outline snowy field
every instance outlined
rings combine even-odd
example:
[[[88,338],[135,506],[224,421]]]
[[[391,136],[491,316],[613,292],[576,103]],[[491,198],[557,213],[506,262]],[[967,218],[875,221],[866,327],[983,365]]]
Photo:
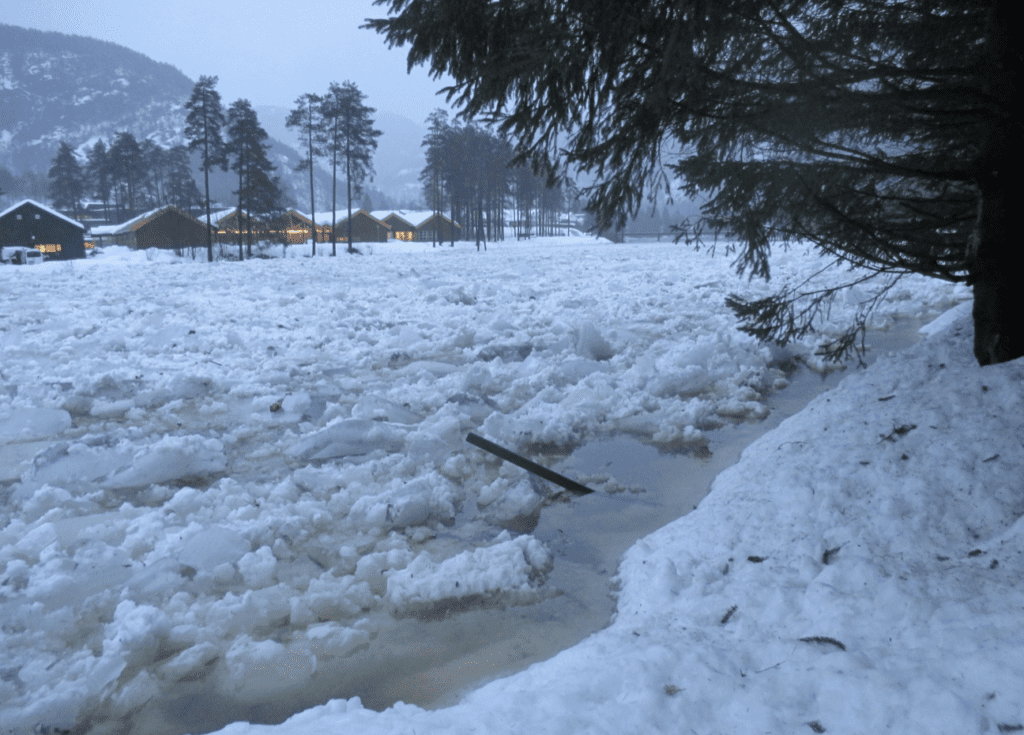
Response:
[[[751,447],[697,510],[631,547],[619,572],[618,610],[612,626],[552,659],[477,690],[454,707],[431,711],[400,704],[378,714],[347,697],[389,660],[368,664],[364,653],[398,621],[426,621],[480,608],[532,605],[559,593],[549,582],[559,555],[527,531],[550,490],[465,444],[468,430],[531,455],[557,456],[596,438],[625,432],[669,450],[701,448],[707,433],[730,422],[761,419],[794,358],[814,364],[814,342],[770,350],[736,332],[724,295],[768,293],[769,286],[733,276],[728,260],[665,243],[615,245],[587,237],[437,249],[380,245],[363,257],[273,259],[210,264],[112,248],[90,260],[0,271],[0,732],[172,733],[209,731],[234,720],[279,722],[292,713],[337,697],[278,726],[277,732],[687,732],[864,732],[988,732],[1013,730],[1022,720],[1024,594],[1020,590],[1023,499],[1021,364],[976,368],[970,354],[970,329],[960,322],[904,355],[862,372]],[[875,326],[943,311],[968,295],[945,284],[910,277],[896,285]],[[820,270],[822,263],[796,251],[778,254],[772,288]],[[826,334],[858,309],[856,291],[835,305]],[[604,494],[626,490],[613,476],[581,478]],[[822,283],[851,277],[839,269],[819,276]]]

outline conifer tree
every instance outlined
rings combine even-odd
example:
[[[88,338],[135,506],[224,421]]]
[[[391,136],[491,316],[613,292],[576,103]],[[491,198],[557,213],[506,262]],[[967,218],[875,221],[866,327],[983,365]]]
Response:
[[[419,177],[423,184],[425,201],[428,202],[435,218],[440,215],[445,199],[444,183],[446,172],[445,167],[448,148],[447,137],[450,127],[447,111],[439,108],[430,114],[426,121],[429,125],[427,134],[421,144],[426,149],[425,154],[426,164]],[[432,247],[438,246],[439,235],[438,227],[432,229]]]
[[[206,216],[207,220],[207,247],[208,261],[213,262],[212,231],[209,184],[209,171],[216,166],[227,171],[227,160],[221,131],[225,123],[219,94],[215,88],[218,80],[217,76],[201,76],[193,89],[191,97],[184,107],[190,112],[186,119],[185,135],[189,142],[188,147],[189,151],[199,150],[201,154],[200,168],[204,174]]]
[[[78,217],[79,205],[85,189],[83,172],[78,162],[73,148],[65,141],[61,141],[56,155],[47,176],[52,180],[50,186],[50,194],[56,208],[69,212],[76,218]]]
[[[347,241],[349,254],[355,252],[352,242],[352,198],[361,192],[362,184],[366,177],[372,174],[372,153],[377,147],[376,139],[383,133],[374,129],[371,115],[376,110],[363,104],[364,95],[354,83],[346,81],[343,85],[332,83],[326,96],[322,98],[321,115],[324,122],[325,141],[326,147],[332,158],[332,168],[336,190],[337,176],[336,172],[339,155],[344,161],[347,185],[348,225]],[[332,214],[332,254],[336,254],[336,236],[334,232],[335,223]],[[336,198],[333,194],[333,208],[336,208]]]
[[[572,165],[597,176],[587,195],[602,227],[620,223],[653,194],[660,195],[680,182],[686,196],[708,195],[701,221],[688,232],[698,238],[701,224],[735,236],[740,270],[767,278],[772,244],[811,241],[822,253],[892,278],[910,272],[974,285],[975,355],[981,365],[1024,356],[1024,321],[1020,320],[1010,186],[1024,163],[1024,129],[1019,102],[1024,75],[1024,37],[1014,29],[1010,0],[689,0],[464,2],[460,0],[381,0],[393,16],[368,22],[394,45],[410,44],[409,64],[428,63],[433,74],[453,77],[450,96],[467,114],[491,117],[516,144],[519,156],[548,166],[562,149]],[[745,332],[782,343],[806,331],[834,293],[814,296],[786,291],[758,301],[729,297]],[[833,355],[850,346],[861,323],[834,347]]]
[[[253,210],[253,202],[258,187],[266,187],[268,183],[273,184],[270,174],[276,168],[267,157],[269,146],[266,142],[268,135],[259,123],[257,115],[248,100],[239,99],[229,107],[227,121],[229,138],[226,145],[226,150],[233,158],[231,169],[239,175],[239,187],[235,193],[238,197],[239,225],[239,260],[244,259],[242,217],[247,223],[250,256],[252,241],[251,221]],[[257,178],[257,172],[262,172],[262,176]]]
[[[168,180],[167,201],[192,215],[194,208],[202,203],[203,197],[199,191],[192,173],[190,153],[184,145],[177,145],[169,149],[166,153],[168,171],[167,176]]]
[[[116,203],[124,219],[137,215],[141,204],[140,195],[145,172],[142,149],[134,135],[126,130],[117,134],[107,153],[107,157]]]
[[[89,151],[85,173],[92,195],[98,198],[104,205],[104,215],[106,222],[110,223],[109,203],[111,192],[111,176],[106,144],[100,138]]]
[[[312,224],[312,255],[316,255],[317,228],[315,214],[314,169],[316,158],[323,156],[324,124],[321,112],[323,97],[306,92],[295,99],[296,106],[290,113],[286,121],[286,126],[298,128],[302,143],[306,146],[307,154],[295,167],[296,171],[309,170],[310,198],[310,213]]]

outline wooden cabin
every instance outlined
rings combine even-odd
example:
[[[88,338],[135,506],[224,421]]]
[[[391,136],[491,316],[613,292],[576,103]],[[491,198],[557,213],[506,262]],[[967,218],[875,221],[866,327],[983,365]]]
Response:
[[[124,245],[136,249],[156,248],[177,250],[186,248],[207,247],[207,227],[204,223],[175,206],[168,205],[138,216],[121,224],[93,228],[91,233],[97,245],[110,244]]]
[[[395,212],[375,212],[371,214],[389,226],[390,230],[390,238],[403,241],[412,241],[416,239],[416,226],[406,217]]]
[[[30,247],[41,251],[47,259],[72,259],[85,257],[84,232],[85,228],[83,224],[62,214],[47,206],[28,198],[0,212],[0,247]]]
[[[458,240],[462,239],[462,229],[460,225],[441,213],[435,214],[431,212],[427,217],[417,224],[416,235],[416,240],[429,242],[435,239],[435,233],[439,242]]]
[[[361,209],[352,215],[352,242],[387,242],[389,237],[390,229],[388,225],[365,210]],[[336,223],[335,230],[337,242],[348,242],[348,216]]]
[[[392,239],[407,241],[420,241],[429,242],[433,240],[436,232],[439,241],[449,241],[453,239],[461,239],[461,227],[445,215],[428,210],[424,211],[408,211],[402,210],[392,211],[380,210],[371,214],[385,223],[390,227]]]
[[[222,210],[211,214],[211,224],[214,229],[215,241],[219,243],[237,244],[239,230],[246,234],[251,230],[254,241],[269,239],[270,235],[267,223],[251,216],[248,212],[237,208]]]
[[[300,244],[312,239],[314,224],[308,216],[293,210],[288,210],[285,214],[271,221],[268,225],[271,235],[275,240],[284,244]],[[330,242],[330,225],[319,224],[315,226],[317,242]]]

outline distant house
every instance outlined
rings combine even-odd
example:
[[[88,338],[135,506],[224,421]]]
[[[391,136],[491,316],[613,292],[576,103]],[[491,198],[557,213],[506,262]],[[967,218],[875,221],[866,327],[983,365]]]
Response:
[[[310,217],[294,210],[288,210],[285,214],[271,221],[268,226],[276,239],[285,244],[296,244],[303,243],[311,239],[314,225]],[[330,224],[323,225],[318,223],[315,227],[317,235],[317,242],[330,242]],[[318,217],[322,222],[322,218]]]
[[[387,242],[390,231],[389,225],[365,210],[361,209],[352,214],[352,242]],[[348,242],[348,216],[344,218],[336,222],[335,231],[338,242]]]
[[[205,224],[184,211],[172,205],[168,205],[140,215],[122,224],[96,227],[92,228],[91,235],[98,245],[109,244],[117,244],[139,249],[153,248],[176,249],[203,247],[207,246],[207,228]]]
[[[227,209],[211,213],[211,223],[214,229],[216,241],[223,243],[237,243],[240,227],[243,232],[248,232],[250,228],[255,239],[265,239],[267,232],[267,224],[250,216],[247,211],[236,209]]]
[[[392,211],[383,210],[371,212],[372,216],[382,221],[390,227],[390,238],[405,241],[411,241],[416,239],[416,226],[403,214]]]
[[[26,199],[0,212],[0,247],[30,247],[39,250],[49,259],[72,259],[85,257],[84,234],[85,225],[31,199]]]
[[[413,240],[428,242],[433,241],[436,233],[437,241],[446,241],[461,239],[461,226],[446,216],[429,210],[423,211],[412,211],[399,210],[395,211],[376,211],[371,214],[389,225],[394,239],[409,241]]]

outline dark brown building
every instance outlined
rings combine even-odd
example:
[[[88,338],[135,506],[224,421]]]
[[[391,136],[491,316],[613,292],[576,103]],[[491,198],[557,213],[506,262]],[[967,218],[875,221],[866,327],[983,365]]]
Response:
[[[122,224],[93,228],[91,233],[98,245],[107,244],[118,244],[138,249],[157,248],[178,250],[188,248],[207,247],[207,229],[205,224],[177,207],[169,205],[143,214]]]
[[[418,224],[416,230],[416,240],[421,241],[432,241],[436,235],[439,242],[458,240],[462,239],[461,226],[443,214],[431,214],[430,216]]]
[[[387,224],[390,228],[392,238],[405,241],[422,241],[429,242],[434,240],[436,230],[438,241],[446,241],[454,239],[461,239],[461,227],[443,214],[436,214],[430,210],[422,211],[388,211],[383,210],[372,212],[373,216]]]
[[[389,226],[366,211],[362,209],[352,215],[352,242],[387,242],[390,230]],[[338,242],[348,242],[348,217],[338,222],[335,227],[335,231]]]
[[[313,223],[310,218],[294,210],[290,210],[283,215],[271,221],[268,226],[273,239],[284,244],[300,244],[312,239]],[[330,242],[330,224],[316,226],[317,242]]]
[[[30,247],[41,251],[47,259],[69,259],[85,257],[84,236],[84,225],[40,203],[26,199],[0,212],[0,247]]]

